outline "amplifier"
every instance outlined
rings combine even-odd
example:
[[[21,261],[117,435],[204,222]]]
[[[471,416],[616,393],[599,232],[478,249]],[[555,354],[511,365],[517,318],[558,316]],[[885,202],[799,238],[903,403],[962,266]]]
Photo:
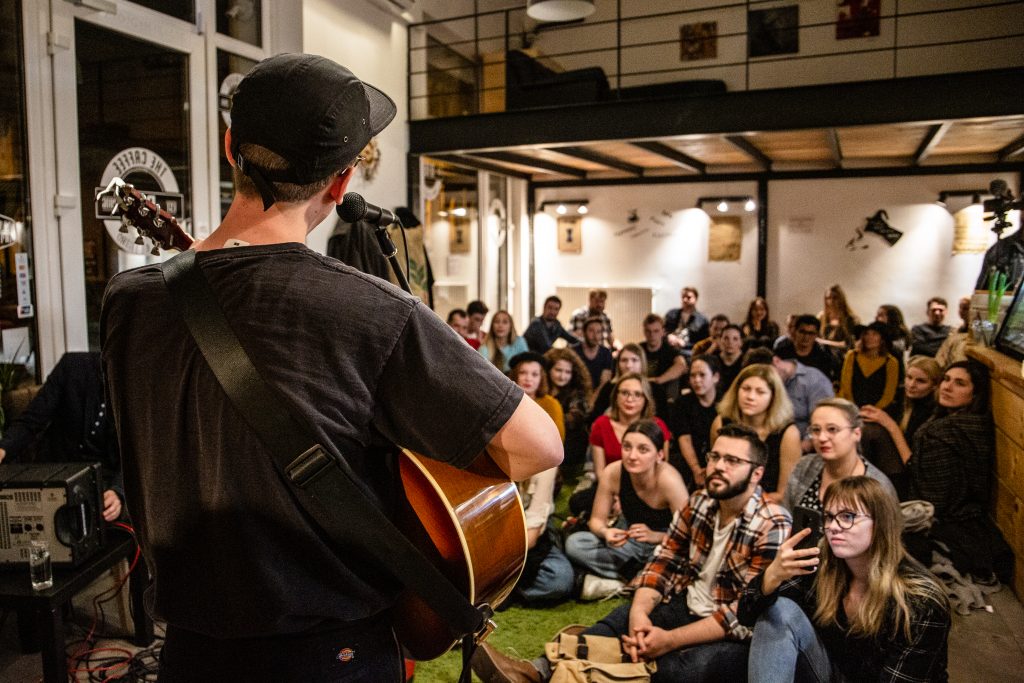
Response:
[[[0,464],[0,565],[28,563],[30,541],[41,540],[48,542],[52,561],[55,565],[78,566],[102,547],[105,537],[105,526],[102,517],[102,477],[99,463],[40,463],[36,464]]]

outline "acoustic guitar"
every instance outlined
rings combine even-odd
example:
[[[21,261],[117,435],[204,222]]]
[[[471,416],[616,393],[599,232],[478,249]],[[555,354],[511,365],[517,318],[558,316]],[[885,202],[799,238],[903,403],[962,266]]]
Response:
[[[407,501],[415,519],[399,514],[396,524],[411,541],[419,546],[446,578],[474,605],[497,607],[509,596],[523,569],[527,550],[525,517],[518,489],[488,457],[479,457],[467,470],[460,470],[405,449],[399,449],[399,470]],[[131,185],[115,177],[96,197],[111,196],[116,202],[115,212],[121,215],[122,232],[137,231],[136,244],[152,243],[152,254],[159,255],[161,250],[187,250],[194,242],[171,215]],[[444,617],[429,607],[418,594],[406,589],[394,610],[393,621],[399,640],[412,658],[420,660],[434,659],[459,642],[459,634],[452,633]],[[491,623],[481,639],[494,627]]]

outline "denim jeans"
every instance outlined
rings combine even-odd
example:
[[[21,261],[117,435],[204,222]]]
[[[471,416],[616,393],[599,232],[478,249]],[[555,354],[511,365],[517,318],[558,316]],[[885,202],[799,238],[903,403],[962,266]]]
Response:
[[[798,604],[788,598],[781,597],[758,618],[750,645],[749,670],[748,680],[752,683],[767,683],[796,681],[802,683],[834,681],[843,680],[833,670],[828,653],[810,621]]]
[[[652,683],[682,683],[708,681],[741,681],[747,678],[747,662],[749,646],[745,641],[722,640],[672,651],[656,659],[658,670],[652,677]],[[650,616],[653,625],[668,630],[698,621],[702,618],[690,612],[686,604],[685,595],[681,594],[668,603],[662,603],[655,607]],[[617,608],[584,633],[620,637],[628,632],[629,604]]]
[[[541,563],[535,579],[528,585],[518,584],[517,589],[522,598],[527,602],[548,602],[564,599],[572,593],[574,582],[574,572],[571,564],[562,551],[553,545]]]
[[[634,565],[643,566],[656,546],[652,544],[638,542],[629,538],[625,545],[615,548],[608,546],[606,542],[589,531],[579,531],[569,536],[565,545],[565,551],[571,561],[583,568],[588,572],[606,578],[620,578],[620,570],[632,561]]]

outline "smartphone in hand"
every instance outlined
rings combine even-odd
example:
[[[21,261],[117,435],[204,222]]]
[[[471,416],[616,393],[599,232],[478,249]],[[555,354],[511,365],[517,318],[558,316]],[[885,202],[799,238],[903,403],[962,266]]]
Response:
[[[807,527],[812,531],[795,546],[797,550],[817,547],[823,533],[823,521],[821,513],[813,509],[801,506],[797,506],[793,511],[793,522],[792,533],[795,534]]]

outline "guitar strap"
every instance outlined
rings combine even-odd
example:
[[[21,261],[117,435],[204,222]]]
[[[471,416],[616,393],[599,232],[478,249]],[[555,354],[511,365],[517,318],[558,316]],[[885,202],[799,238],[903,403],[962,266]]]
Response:
[[[301,412],[289,410],[290,402],[264,380],[232,331],[208,281],[195,262],[195,250],[187,250],[162,264],[163,277],[173,300],[201,352],[231,402],[267,448],[281,476],[304,509],[340,548],[356,552],[419,596],[428,606],[447,621],[453,633],[463,638],[464,680],[469,681],[468,661],[475,643],[475,636],[484,632],[493,613],[487,605],[477,608],[444,576],[380,509],[343,457],[337,457],[317,443],[312,431],[295,416]],[[361,532],[367,528],[375,529],[373,535]]]

